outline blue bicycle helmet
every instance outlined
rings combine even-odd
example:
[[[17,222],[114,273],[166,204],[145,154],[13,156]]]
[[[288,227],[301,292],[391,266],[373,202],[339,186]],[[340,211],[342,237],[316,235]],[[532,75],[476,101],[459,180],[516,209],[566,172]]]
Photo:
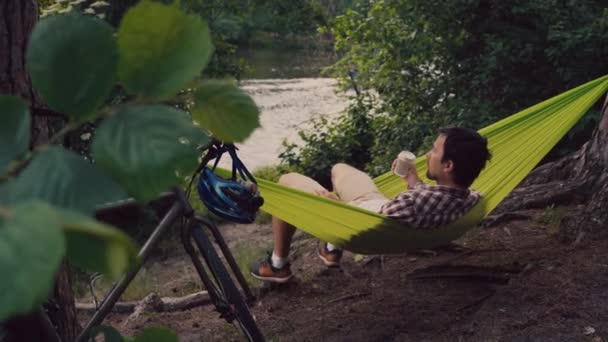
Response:
[[[218,142],[210,147],[199,168],[200,172],[197,188],[200,198],[205,205],[211,212],[220,217],[228,220],[240,223],[252,223],[264,201],[257,190],[257,186],[254,187],[246,185],[258,184],[237,156],[235,150],[237,149],[231,144],[222,144]],[[225,152],[229,153],[232,159],[232,178],[228,179],[222,178],[214,172],[221,156]],[[215,163],[212,168],[208,167],[206,163],[215,158]]]

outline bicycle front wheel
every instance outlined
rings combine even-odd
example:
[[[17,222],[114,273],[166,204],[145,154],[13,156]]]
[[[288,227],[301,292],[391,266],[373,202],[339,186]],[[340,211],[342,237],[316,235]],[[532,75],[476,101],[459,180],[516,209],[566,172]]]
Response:
[[[249,308],[240,292],[237,288],[208,237],[203,231],[199,225],[191,231],[192,237],[200,251],[202,256],[218,286],[219,294],[231,307],[231,312],[237,321],[240,328],[250,342],[263,342],[264,338],[251,314]]]

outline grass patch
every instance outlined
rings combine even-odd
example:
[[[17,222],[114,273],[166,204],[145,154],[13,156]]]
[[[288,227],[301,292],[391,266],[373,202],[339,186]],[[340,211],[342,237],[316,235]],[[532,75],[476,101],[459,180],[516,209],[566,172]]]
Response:
[[[260,224],[270,224],[272,219],[272,215],[261,210],[260,210],[257,215],[255,221],[255,223]]]
[[[136,301],[142,299],[151,292],[155,292],[159,293],[159,289],[157,285],[157,281],[153,275],[143,267],[129,285],[121,297],[121,301]],[[90,275],[83,272],[77,271],[78,276],[74,276],[72,286],[76,299],[87,302],[92,302],[93,298],[89,288]],[[103,299],[105,295],[109,292],[112,287],[113,283],[110,279],[103,277],[96,281],[94,289],[98,300]]]
[[[285,165],[269,165],[271,166],[266,166],[258,168],[253,172],[254,177],[277,183],[281,175],[291,172],[291,168]]]
[[[535,219],[536,223],[547,227],[549,232],[553,234],[559,232],[559,227],[561,220],[566,214],[566,207],[555,207],[554,205],[550,205],[544,209],[541,215]]]
[[[152,292],[159,292],[158,285],[157,287],[158,282],[152,274],[143,267],[127,288],[122,296],[122,297],[126,301],[143,299],[147,295]]]

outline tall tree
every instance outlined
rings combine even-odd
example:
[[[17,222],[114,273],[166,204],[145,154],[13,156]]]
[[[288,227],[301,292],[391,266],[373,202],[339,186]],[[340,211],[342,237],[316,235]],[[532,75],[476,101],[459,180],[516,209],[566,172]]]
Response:
[[[53,131],[65,121],[60,115],[45,109],[40,98],[33,89],[30,78],[26,70],[25,62],[26,50],[29,36],[38,18],[38,4],[36,0],[3,0],[0,5],[0,94],[15,95],[29,102],[33,114],[31,147],[48,142]],[[65,262],[58,273],[54,293],[49,302],[45,307],[58,333],[64,340],[69,341],[74,339],[78,330],[78,326],[68,266]],[[39,315],[32,314],[14,318],[7,323],[10,341],[44,341],[47,332]]]
[[[608,212],[605,208],[608,204],[608,95],[602,108],[602,117],[590,140],[583,145],[578,151],[559,160],[545,164],[533,171],[527,178],[497,209],[497,214],[529,207],[541,207],[553,204],[581,203],[585,205],[582,211],[566,217],[561,223],[561,234],[568,240],[576,240],[582,238],[584,234],[606,233],[608,225]]]

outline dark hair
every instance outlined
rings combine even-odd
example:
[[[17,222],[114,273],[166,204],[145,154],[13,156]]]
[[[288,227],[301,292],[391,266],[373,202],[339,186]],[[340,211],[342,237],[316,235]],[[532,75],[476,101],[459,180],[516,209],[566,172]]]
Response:
[[[439,130],[439,133],[446,136],[442,161],[443,162],[450,160],[454,163],[454,182],[461,186],[469,187],[478,176],[485,166],[487,161],[491,159],[491,154],[487,147],[487,139],[473,130],[461,127],[447,127]]]

